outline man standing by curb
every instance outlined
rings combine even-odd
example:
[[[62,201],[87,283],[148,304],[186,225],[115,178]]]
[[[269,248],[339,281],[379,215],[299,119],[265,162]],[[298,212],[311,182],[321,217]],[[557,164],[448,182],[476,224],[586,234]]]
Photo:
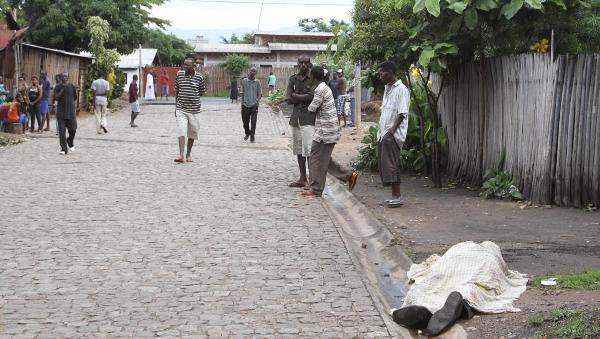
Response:
[[[61,83],[56,85],[54,97],[58,103],[57,112],[57,117],[59,137],[61,149],[59,153],[62,156],[75,151],[74,144],[74,139],[77,127],[76,112],[77,91],[73,85],[68,82],[68,74],[64,73],[61,77]],[[69,133],[69,137],[66,139],[66,129]]]
[[[131,116],[130,127],[134,128],[139,126],[134,123],[134,122],[140,112],[140,107],[138,93],[138,87],[137,85],[138,75],[133,75],[133,79],[129,87],[129,101],[131,105],[131,111],[132,109]]]
[[[242,79],[241,85],[242,91],[242,105],[241,110],[243,125],[245,132],[244,140],[248,140],[250,137],[250,142],[255,143],[255,133],[259,103],[261,98],[261,84],[256,78],[257,69],[253,66],[249,71],[247,78]]]
[[[309,166],[310,170],[310,190],[302,193],[302,195],[308,197],[321,195],[325,186],[327,173],[329,173],[344,182],[348,182],[350,192],[355,187],[358,177],[358,173],[351,170],[340,164],[332,158],[333,149],[340,138],[340,127],[332,92],[326,83],[324,68],[318,66],[311,69],[310,74],[314,83],[319,85],[314,89],[314,97],[308,108],[309,112],[316,112],[315,130],[312,142]]]
[[[188,162],[192,162],[191,153],[194,141],[198,138],[199,120],[198,116],[201,108],[201,97],[206,91],[204,78],[195,69],[195,60],[189,56],[184,62],[184,70],[178,71],[175,84],[176,106],[175,115],[179,132],[178,140],[180,155],[174,161],[178,163]],[[187,152],[184,159],[184,153],[186,146],[186,135],[188,139],[187,146]]]
[[[301,55],[298,59],[298,66],[299,72],[291,76],[288,81],[287,98],[287,102],[293,105],[293,111],[289,123],[292,128],[292,148],[293,152],[297,157],[299,168],[300,176],[298,180],[289,184],[288,187],[305,187],[308,183],[306,166],[310,151],[314,129],[315,119],[316,115],[308,111],[308,107],[313,98],[313,84],[309,77],[309,70],[311,66],[310,59],[307,55]]]
[[[404,200],[401,196],[400,183],[400,151],[406,138],[408,126],[408,115],[410,103],[410,93],[406,86],[397,77],[397,67],[395,63],[390,61],[385,61],[379,67],[379,75],[385,86],[385,90],[383,98],[382,111],[379,122],[378,139],[378,160],[379,170],[383,186],[391,186],[392,190],[392,195],[391,199],[385,200],[382,204],[388,207],[396,207],[404,205]]]
[[[108,81],[104,80],[104,74],[100,74],[99,78],[93,81],[91,87],[93,92],[96,123],[96,129],[98,134],[101,134],[102,129],[106,133],[108,133],[107,126],[107,115],[108,95],[110,86]]]

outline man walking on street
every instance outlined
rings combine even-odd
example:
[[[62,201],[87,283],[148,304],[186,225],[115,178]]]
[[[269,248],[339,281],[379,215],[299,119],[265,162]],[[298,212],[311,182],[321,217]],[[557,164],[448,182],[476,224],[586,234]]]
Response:
[[[255,78],[257,71],[255,67],[252,67],[249,71],[247,78],[242,79],[241,85],[242,91],[242,105],[241,110],[243,125],[245,132],[244,140],[248,140],[250,137],[250,142],[254,143],[258,109],[261,96],[261,86],[259,81]]]
[[[46,127],[43,131],[49,131],[50,129],[49,99],[51,89],[51,85],[49,80],[47,80],[47,73],[44,71],[42,71],[40,76],[41,80],[42,92],[42,98],[40,102],[40,110],[42,118],[42,128],[45,122]]]
[[[140,107],[138,93],[138,87],[137,85],[138,75],[133,75],[133,79],[129,87],[129,100],[131,107],[132,113],[131,111],[131,116],[130,127],[134,128],[139,126],[134,123],[134,122],[140,112]]]
[[[206,91],[204,78],[195,69],[195,60],[189,57],[184,60],[184,70],[178,71],[176,78],[175,90],[176,100],[176,108],[175,115],[179,131],[179,135],[178,139],[180,155],[174,161],[179,163],[188,162],[192,162],[191,153],[194,141],[198,138],[199,120],[198,116],[201,108],[201,97]],[[187,152],[184,159],[184,151],[186,147],[186,135],[188,139],[187,144]]]
[[[97,134],[101,134],[102,129],[106,133],[108,133],[107,126],[107,108],[108,102],[109,82],[104,79],[104,75],[102,73],[99,78],[93,81],[91,87],[93,93],[95,113],[96,125]]]
[[[316,113],[315,130],[312,142],[309,166],[310,170],[310,190],[302,193],[303,196],[321,196],[323,190],[325,186],[327,172],[344,182],[348,182],[350,192],[355,187],[358,177],[358,173],[344,167],[332,158],[332,154],[335,144],[340,140],[340,128],[332,92],[326,83],[325,73],[323,68],[317,66],[312,68],[310,72],[311,79],[318,84],[314,91],[314,97],[308,108],[309,111]]]
[[[61,150],[59,154],[64,155],[75,151],[74,143],[74,139],[77,127],[76,114],[76,109],[77,93],[75,87],[68,82],[68,74],[64,73],[61,78],[61,83],[56,85],[54,91],[54,99],[58,102],[57,113],[57,118],[59,137]],[[66,135],[66,130],[68,130],[69,135],[67,139]]]
[[[380,117],[378,135],[378,162],[381,179],[384,186],[391,186],[392,190],[392,195],[391,199],[383,201],[383,205],[389,207],[396,207],[401,206],[405,203],[401,196],[400,183],[400,152],[407,133],[408,123],[408,115],[410,103],[410,94],[407,88],[397,77],[397,68],[396,64],[390,61],[386,61],[379,66],[379,75],[385,86],[382,108],[382,112]]]
[[[308,111],[308,107],[313,98],[313,85],[309,77],[309,71],[311,63],[309,56],[303,55],[298,58],[298,73],[293,75],[289,78],[287,92],[287,102],[293,105],[293,111],[291,115],[289,123],[292,129],[292,148],[293,152],[297,157],[300,175],[299,179],[289,184],[288,187],[304,187],[308,184],[306,164],[310,155],[313,133],[314,135],[315,114]]]

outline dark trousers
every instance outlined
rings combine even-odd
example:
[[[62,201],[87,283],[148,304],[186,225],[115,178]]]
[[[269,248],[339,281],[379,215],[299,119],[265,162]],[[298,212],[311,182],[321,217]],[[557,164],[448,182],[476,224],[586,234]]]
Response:
[[[68,147],[74,147],[74,139],[77,127],[77,123],[76,119],[66,119],[58,118],[57,120],[61,150],[68,154]],[[69,134],[68,138],[66,137],[66,133],[67,129]]]
[[[243,125],[246,135],[254,136],[256,127],[258,109],[258,105],[250,107],[242,106],[242,113],[241,111],[242,117]]]
[[[29,106],[30,118],[30,130],[34,130],[35,122],[35,120],[37,120],[38,128],[40,131],[42,128],[42,116],[40,108],[41,108],[39,104],[35,105],[31,105]]]

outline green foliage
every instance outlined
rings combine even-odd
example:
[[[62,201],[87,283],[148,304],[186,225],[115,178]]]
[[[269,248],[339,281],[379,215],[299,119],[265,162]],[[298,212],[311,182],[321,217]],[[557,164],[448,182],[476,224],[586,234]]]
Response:
[[[243,38],[238,38],[236,34],[234,32],[231,36],[230,39],[228,39],[222,36],[220,38],[222,43],[227,44],[254,44],[254,37],[253,33],[249,32],[247,32],[241,37]]]
[[[193,54],[194,50],[192,46],[188,45],[186,41],[179,38],[171,34],[167,34],[163,31],[159,29],[148,30],[146,39],[143,45],[146,48],[154,48],[158,49],[158,54],[162,65],[181,65],[185,58]]]
[[[115,68],[113,72],[111,78],[114,80],[110,81],[109,79],[111,92],[110,99],[118,99],[123,95],[127,81],[126,74],[119,69]]]
[[[554,338],[567,339],[578,338],[587,339],[598,338],[600,335],[600,308],[581,309],[560,308],[548,311],[541,314],[537,314],[530,317],[528,322],[530,327],[542,328],[535,331],[539,334],[537,334],[531,338]]]
[[[344,26],[349,27],[348,23],[344,22],[343,20],[339,21],[335,19],[330,19],[328,23],[325,22],[323,18],[319,18],[315,17],[316,18],[304,18],[298,21],[298,25],[302,30],[304,32],[332,32],[335,26]]]
[[[285,88],[279,88],[272,92],[268,99],[269,104],[273,105],[277,105],[281,103],[286,100],[287,94],[287,89]]]
[[[0,148],[3,147],[14,145],[24,142],[24,140],[22,139],[18,139],[3,137],[5,136],[0,136]]]
[[[577,289],[600,290],[600,269],[593,269],[585,272],[570,274],[562,274],[555,276],[557,283],[556,288]],[[548,276],[539,277],[535,277],[530,281],[530,285],[538,288],[542,287],[541,281],[550,278]]]
[[[231,75],[237,76],[245,69],[250,68],[251,64],[249,57],[244,55],[232,54],[227,54],[225,61],[222,65]]]
[[[24,18],[29,29],[26,38],[29,42],[43,46],[75,52],[87,49],[90,37],[86,28],[87,18],[91,16],[97,16],[106,20],[110,28],[109,35],[105,47],[109,48],[115,48],[121,53],[131,53],[139,44],[144,42],[147,25],[151,24],[163,28],[168,25],[168,21],[150,16],[151,7],[163,4],[165,0],[53,0],[7,0],[12,8],[19,8],[19,18]]]
[[[354,168],[358,170],[374,172],[378,170],[377,155],[377,135],[378,129],[375,127],[370,127],[367,135],[365,135],[361,142],[363,145],[359,149],[359,154],[356,160],[353,165]]]
[[[88,103],[92,101],[93,94],[90,87],[93,81],[103,75],[109,81],[111,91],[115,90],[117,79],[115,73],[116,66],[120,56],[118,52],[114,49],[107,49],[105,45],[109,38],[110,27],[108,21],[96,16],[88,17],[86,28],[90,37],[89,50],[95,58],[95,62],[91,66],[89,70],[84,88],[85,97]],[[113,95],[109,92],[108,98],[110,106]]]
[[[502,199],[523,200],[523,196],[513,184],[513,180],[512,176],[508,173],[502,171],[498,172],[493,176],[488,179],[483,183],[481,195],[487,199],[492,198]]]

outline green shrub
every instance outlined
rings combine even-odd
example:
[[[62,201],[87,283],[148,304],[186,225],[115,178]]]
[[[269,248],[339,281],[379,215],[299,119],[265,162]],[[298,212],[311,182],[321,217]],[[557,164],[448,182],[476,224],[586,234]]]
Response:
[[[225,59],[225,61],[222,65],[230,74],[234,75],[238,75],[245,69],[250,68],[251,64],[250,58],[248,56],[236,54],[228,54]]]
[[[486,199],[490,198],[505,199],[519,200],[523,200],[523,195],[519,191],[517,187],[513,185],[513,179],[511,175],[503,171],[490,173],[488,170],[488,175],[485,176],[490,178],[483,183],[482,189],[482,194]]]
[[[272,92],[272,93],[268,98],[268,102],[273,105],[277,105],[281,103],[286,100],[287,94],[287,89],[283,88],[279,88]]]
[[[353,165],[354,168],[358,170],[374,172],[378,170],[377,155],[377,135],[378,129],[375,127],[370,127],[367,135],[361,141],[363,145],[359,147],[359,154],[356,160]]]

